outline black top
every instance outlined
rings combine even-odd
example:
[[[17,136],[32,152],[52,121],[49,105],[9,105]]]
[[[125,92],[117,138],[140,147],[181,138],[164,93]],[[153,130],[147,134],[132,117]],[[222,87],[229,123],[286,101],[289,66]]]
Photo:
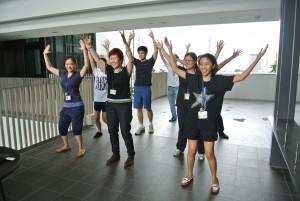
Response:
[[[134,58],[134,64],[136,68],[136,75],[135,86],[151,86],[152,70],[154,66],[155,62],[154,57],[153,59],[153,55],[150,59],[143,62],[141,60]]]
[[[121,71],[117,73],[115,73],[113,67],[109,65],[107,65],[107,74],[108,90],[107,101],[110,102],[127,102],[131,101],[130,86],[130,75],[128,74],[127,67],[122,67]],[[111,93],[111,90],[115,90],[116,92],[116,94],[115,95]]]
[[[210,81],[206,82],[203,82],[206,90],[206,98],[202,107],[202,75],[198,74],[191,74],[187,73],[186,76],[190,93],[190,97],[188,103],[188,116],[187,121],[190,127],[208,131],[217,131],[218,125],[216,119],[221,113],[224,96],[226,91],[230,91],[233,86],[233,80],[234,76],[226,76],[218,75],[212,76]],[[198,119],[198,113],[201,107],[207,112],[207,119]],[[196,101],[196,96],[198,97],[199,101]]]
[[[176,102],[176,106],[181,108],[183,109],[187,109],[188,107],[188,100],[185,100],[184,98],[184,94],[188,92],[188,85],[187,80],[182,78],[179,75],[179,88]],[[183,71],[186,71],[186,68],[181,66],[178,66],[179,69]],[[195,73],[199,74],[200,72],[198,68],[196,68],[196,72]]]

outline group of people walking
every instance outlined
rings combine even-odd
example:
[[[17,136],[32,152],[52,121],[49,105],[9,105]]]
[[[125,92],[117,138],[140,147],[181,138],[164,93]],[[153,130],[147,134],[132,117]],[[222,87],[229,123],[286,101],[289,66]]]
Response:
[[[89,67],[89,62],[95,77],[94,90],[94,114],[96,122],[97,131],[94,138],[102,136],[100,117],[102,111],[102,121],[107,123],[112,149],[112,155],[105,164],[110,165],[120,160],[119,127],[126,146],[128,157],[124,164],[124,169],[134,164],[135,153],[133,140],[131,132],[132,110],[132,103],[130,87],[130,80],[134,64],[136,68],[136,76],[134,90],[134,107],[137,111],[138,120],[140,125],[134,135],[142,135],[146,130],[144,125],[143,108],[146,109],[149,122],[148,133],[154,133],[153,122],[153,112],[151,108],[151,85],[152,71],[159,52],[164,64],[168,70],[168,97],[172,116],[169,122],[174,122],[178,119],[179,128],[177,145],[173,156],[178,157],[183,152],[188,141],[188,152],[187,156],[188,172],[181,182],[182,186],[188,186],[193,179],[193,170],[196,154],[198,150],[200,160],[204,160],[204,152],[210,168],[212,181],[211,192],[218,193],[220,188],[217,176],[217,162],[214,152],[214,143],[219,136],[228,139],[224,132],[221,111],[225,92],[232,90],[233,84],[243,80],[247,77],[264,54],[268,47],[262,48],[253,62],[241,75],[230,76],[216,75],[217,71],[240,54],[241,50],[234,51],[231,57],[218,64],[216,59],[224,46],[223,40],[217,44],[217,52],[213,55],[209,53],[197,56],[194,52],[189,52],[190,44],[186,45],[186,53],[182,61],[178,56],[173,54],[173,44],[165,37],[164,42],[167,52],[164,48],[163,42],[155,40],[153,33],[150,29],[148,36],[153,40],[154,51],[150,59],[146,59],[148,51],[147,47],[141,45],[137,50],[139,59],[133,57],[130,47],[131,42],[135,35],[133,30],[126,41],[124,31],[120,32],[125,47],[125,53],[128,59],[127,65],[123,66],[124,56],[123,52],[118,48],[109,49],[110,42],[106,39],[103,45],[107,52],[108,60],[99,57],[92,45],[91,37],[84,34],[79,43],[84,56],[84,65],[80,71],[75,71],[78,66],[76,59],[70,56],[65,59],[65,70],[59,70],[52,65],[48,57],[51,45],[47,45],[44,51],[44,59],[48,70],[61,78],[61,85],[64,95],[64,106],[60,113],[59,130],[63,143],[62,147],[56,150],[58,154],[72,149],[67,138],[68,128],[72,122],[72,129],[79,146],[77,157],[82,157],[85,153],[82,141],[82,130],[84,114],[84,105],[80,95],[79,88],[81,82]],[[183,64],[178,66],[177,62]],[[177,105],[177,113],[175,107]]]

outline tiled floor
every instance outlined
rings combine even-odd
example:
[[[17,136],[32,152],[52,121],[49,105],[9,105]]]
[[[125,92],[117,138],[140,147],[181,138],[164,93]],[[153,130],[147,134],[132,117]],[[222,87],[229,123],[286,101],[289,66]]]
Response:
[[[225,132],[230,136],[230,140],[219,140],[215,146],[218,164],[218,175],[221,185],[220,193],[216,195],[210,195],[210,174],[207,161],[201,162],[196,160],[194,172],[195,178],[191,185],[186,188],[181,187],[180,182],[186,173],[186,153],[177,159],[171,155],[175,148],[178,127],[177,122],[169,124],[170,113],[166,97],[156,100],[153,104],[155,133],[151,135],[133,136],[136,154],[135,164],[126,170],[122,167],[127,157],[123,140],[120,137],[121,153],[121,160],[114,165],[106,166],[105,161],[111,156],[111,148],[106,126],[104,126],[104,136],[96,140],[92,138],[96,129],[92,127],[84,130],[84,140],[86,155],[81,159],[76,158],[77,148],[76,141],[71,136],[72,151],[62,154],[56,154],[55,149],[61,145],[61,139],[56,139],[22,153],[22,159],[21,164],[17,171],[3,181],[5,191],[9,201],[92,201],[197,201],[231,200],[242,201],[292,201],[300,200],[288,174],[286,170],[270,168],[268,164],[270,151],[271,129],[266,117],[272,114],[273,106],[271,102],[225,100],[222,113],[225,126]],[[134,111],[132,126],[132,134],[137,128],[137,119]]]

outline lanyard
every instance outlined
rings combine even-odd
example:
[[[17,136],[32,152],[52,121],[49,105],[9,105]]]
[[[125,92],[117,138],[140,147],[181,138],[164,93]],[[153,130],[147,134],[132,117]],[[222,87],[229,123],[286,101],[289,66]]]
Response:
[[[67,78],[64,83],[65,85],[66,93],[68,93],[68,78]]]
[[[206,98],[206,89],[204,85],[204,81],[202,79],[202,109],[205,110],[204,106]]]

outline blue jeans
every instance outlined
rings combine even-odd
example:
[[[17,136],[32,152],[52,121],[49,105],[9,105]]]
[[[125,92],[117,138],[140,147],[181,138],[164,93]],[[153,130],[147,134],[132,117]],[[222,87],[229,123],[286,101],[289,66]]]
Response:
[[[119,138],[119,125],[120,127],[122,136],[126,146],[128,156],[134,156],[135,154],[133,140],[131,132],[132,108],[132,103],[111,103],[107,102],[106,108],[107,114],[107,122],[108,130],[110,135],[110,139],[112,147],[112,152],[117,155],[121,154],[120,153]]]
[[[178,91],[179,87],[176,87],[168,86],[168,98],[171,112],[172,116],[172,117],[177,118],[176,110],[175,107]]]

